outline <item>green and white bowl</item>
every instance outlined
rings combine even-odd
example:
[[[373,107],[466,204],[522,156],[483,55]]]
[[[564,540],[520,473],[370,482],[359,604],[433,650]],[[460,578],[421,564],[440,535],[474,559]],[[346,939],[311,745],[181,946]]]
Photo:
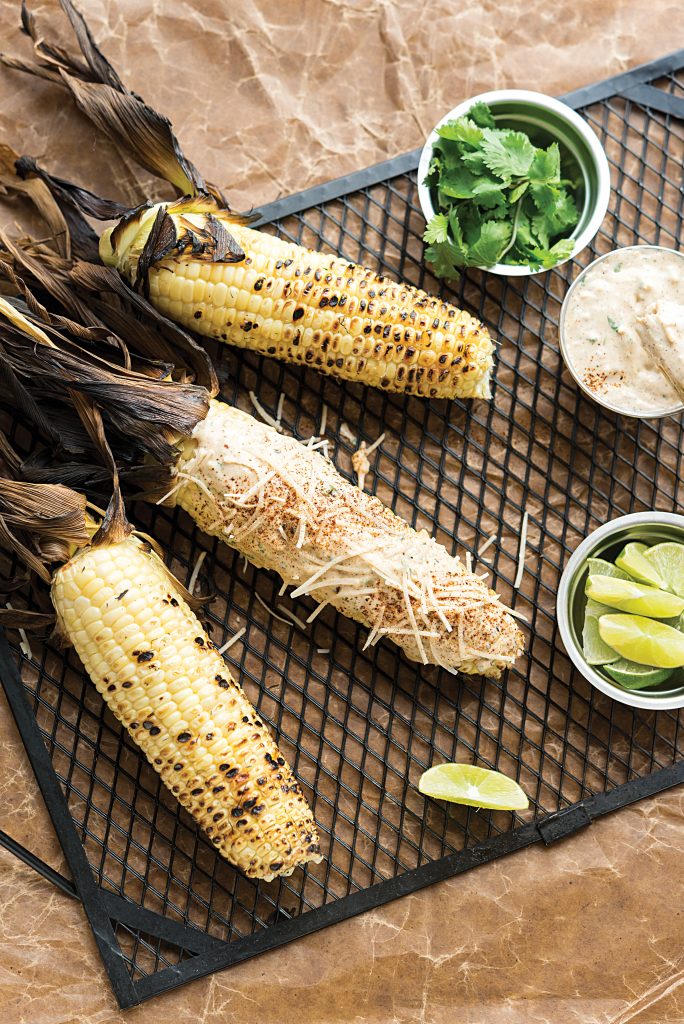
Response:
[[[573,553],[562,575],[557,596],[556,611],[560,634],[565,650],[580,673],[595,687],[615,700],[634,707],[652,710],[664,710],[684,707],[684,686],[671,689],[669,683],[643,691],[628,691],[609,681],[593,667],[588,665],[583,655],[582,636],[585,602],[585,585],[588,572],[587,559],[595,557],[613,561],[625,544],[633,541],[645,543],[651,546],[668,540],[684,544],[684,516],[666,512],[650,511],[622,516],[603,525],[588,536]]]
[[[428,222],[436,213],[430,188],[424,182],[427,175],[434,145],[438,138],[437,129],[447,121],[465,115],[475,102],[485,102],[490,107],[497,126],[524,131],[537,146],[547,146],[554,140],[571,156],[581,175],[583,182],[579,199],[580,218],[571,235],[575,242],[572,252],[568,259],[574,258],[595,236],[606,214],[610,196],[610,169],[605,153],[595,133],[584,119],[565,103],[544,94],[525,90],[504,89],[484,93],[466,100],[444,115],[430,134],[422,150],[418,170],[418,194],[422,212]],[[495,274],[514,277],[531,276],[545,271],[501,263],[484,269]]]

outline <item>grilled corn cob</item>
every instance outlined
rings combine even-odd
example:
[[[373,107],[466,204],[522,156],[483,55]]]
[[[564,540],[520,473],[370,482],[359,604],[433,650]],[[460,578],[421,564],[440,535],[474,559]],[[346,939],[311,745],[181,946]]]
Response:
[[[254,708],[228,672],[224,662],[157,556],[137,538],[131,536],[115,543],[84,548],[54,574],[52,596],[60,630],[74,646],[97,689],[170,790],[204,830],[220,853],[248,876],[269,879],[290,873],[301,863],[320,860],[318,836],[312,814],[292,772]]]
[[[207,418],[196,426],[190,439],[184,440],[173,491],[165,497],[184,508],[204,532],[220,537],[256,565],[277,571],[295,596],[312,595],[320,607],[327,603],[369,629],[366,647],[388,636],[412,659],[451,670],[497,677],[522,651],[522,634],[496,594],[424,531],[418,533],[376,499],[348,483],[315,447],[284,436],[230,405],[212,400]]]
[[[104,232],[99,243],[102,262],[116,267],[132,285],[146,285],[151,302],[169,318],[208,337],[289,362],[306,364],[324,373],[387,390],[438,398],[488,398],[493,346],[486,328],[468,313],[409,285],[399,284],[331,254],[319,253],[251,228],[204,196],[145,209]],[[238,247],[225,237],[228,232]]]

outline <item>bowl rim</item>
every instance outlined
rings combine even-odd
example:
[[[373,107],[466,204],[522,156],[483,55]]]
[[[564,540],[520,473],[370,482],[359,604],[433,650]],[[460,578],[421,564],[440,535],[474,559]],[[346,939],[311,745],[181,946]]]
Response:
[[[684,708],[684,686],[679,696],[665,697],[650,696],[642,691],[628,691],[609,683],[593,667],[588,665],[581,650],[574,640],[570,623],[569,593],[571,582],[579,568],[591,555],[598,542],[630,526],[661,524],[678,528],[682,533],[682,540],[684,544],[684,515],[654,510],[619,516],[602,525],[587,535],[572,554],[561,575],[556,600],[556,617],[562,642],[568,656],[582,676],[593,686],[611,698],[627,706],[654,711]]]
[[[417,175],[417,187],[419,202],[424,216],[427,222],[435,215],[429,188],[424,184],[434,144],[438,138],[437,129],[447,121],[463,114],[476,102],[484,102],[490,104],[507,100],[518,100],[540,108],[553,111],[562,117],[582,135],[592,154],[598,175],[598,192],[592,215],[585,229],[576,237],[573,249],[569,256],[550,269],[556,269],[574,258],[586,247],[596,234],[607,212],[611,194],[610,168],[606,154],[597,136],[587,121],[572,108],[560,100],[546,94],[530,90],[514,89],[499,89],[481,93],[463,101],[440,118],[429,134],[423,146],[419,160]],[[500,263],[492,266],[474,268],[506,277],[529,277],[548,272],[545,268],[533,270],[528,267]]]
[[[649,243],[643,243],[615,248],[599,256],[582,269],[569,287],[563,300],[559,316],[558,327],[559,348],[565,365],[580,390],[595,403],[615,414],[636,420],[654,420],[677,415],[684,411],[684,402],[680,402],[666,410],[646,413],[631,412],[611,403],[587,388],[576,372],[569,354],[564,332],[564,325],[570,298],[583,277],[598,264],[620,253],[636,250],[648,249],[671,253],[684,261],[684,252],[665,246]]]

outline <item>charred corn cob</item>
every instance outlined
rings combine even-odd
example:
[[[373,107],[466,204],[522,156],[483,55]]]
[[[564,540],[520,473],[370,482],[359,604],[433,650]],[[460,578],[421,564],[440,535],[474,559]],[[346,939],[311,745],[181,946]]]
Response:
[[[75,648],[98,691],[178,800],[192,815],[224,857],[250,877],[269,879],[291,873],[298,864],[320,860],[318,835],[312,814],[293,774],[259,716],[227,670],[223,660],[157,556],[133,536],[117,542],[84,548],[55,573],[51,591],[60,630]]]
[[[212,401],[207,418],[196,426],[191,437],[183,443],[174,488],[167,498],[184,508],[204,532],[221,538],[258,566],[277,571],[295,596],[312,595],[319,609],[327,603],[369,629],[366,647],[386,636],[402,648],[411,659],[457,671],[497,677],[522,651],[522,634],[496,594],[424,531],[416,532],[378,500],[348,483],[316,448],[280,434],[271,427],[224,403]]]
[[[151,303],[171,319],[206,336],[292,363],[301,363],[331,375],[387,390],[438,398],[488,398],[493,346],[486,328],[468,313],[409,285],[399,284],[333,255],[316,252],[249,227],[208,198],[196,197],[165,206],[161,204],[132,215],[102,235],[99,252],[104,263],[115,266],[131,284],[148,288]]]

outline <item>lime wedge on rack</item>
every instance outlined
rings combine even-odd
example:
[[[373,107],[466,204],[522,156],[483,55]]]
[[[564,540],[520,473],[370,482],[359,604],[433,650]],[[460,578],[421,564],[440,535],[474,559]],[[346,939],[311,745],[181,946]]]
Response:
[[[620,579],[629,580],[630,576],[615,565],[601,558],[588,558],[587,565],[589,575],[600,575]]]
[[[673,542],[664,542],[650,548],[644,553],[644,557],[660,576],[665,586],[677,596],[684,597],[684,545]]]
[[[653,562],[644,556],[648,549],[646,544],[633,542],[627,544],[616,560],[615,565],[637,581],[657,587],[668,589],[664,581]]]
[[[605,672],[616,682],[626,689],[641,689],[661,684],[667,681],[673,674],[673,669],[661,669],[651,667],[624,659],[620,659],[614,663],[605,667]]]
[[[422,775],[419,784],[419,791],[427,796],[473,807],[501,810],[525,810],[530,802],[521,787],[512,779],[498,772],[469,764],[446,763],[432,767]]]
[[[684,599],[662,590],[633,581],[599,575],[589,575],[585,589],[587,597],[618,610],[634,613],[656,618],[672,618],[684,612]]]
[[[600,617],[598,626],[601,639],[625,659],[656,668],[675,668],[684,666],[684,633],[664,623],[638,615],[620,614],[608,614]]]

